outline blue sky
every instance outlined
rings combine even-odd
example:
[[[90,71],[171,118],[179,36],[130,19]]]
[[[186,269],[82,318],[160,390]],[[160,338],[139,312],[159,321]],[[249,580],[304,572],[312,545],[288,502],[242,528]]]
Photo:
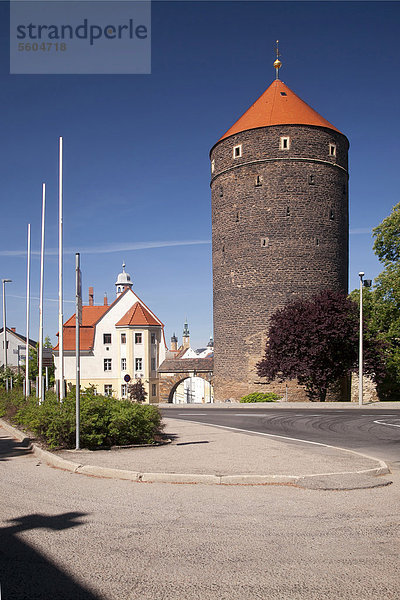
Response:
[[[26,250],[27,222],[32,223],[32,248],[38,252],[40,247],[41,182],[47,183],[44,333],[55,341],[58,328],[58,222],[57,186],[58,136],[64,136],[64,172],[65,318],[74,313],[74,252],[81,252],[84,300],[89,286],[95,287],[95,303],[102,303],[105,291],[111,301],[115,296],[114,282],[124,260],[137,293],[165,324],[167,340],[174,331],[181,337],[183,321],[187,315],[194,347],[205,345],[212,330],[212,295],[209,149],[273,80],[274,42],[279,38],[282,57],[281,80],[350,139],[350,290],[358,285],[358,271],[363,270],[372,279],[382,270],[372,251],[371,229],[381,222],[399,200],[398,146],[400,137],[398,112],[399,80],[398,29],[400,6],[397,2],[156,2],[152,3],[152,74],[148,75],[9,75],[8,4],[0,1],[0,103],[2,115],[0,154],[1,197],[0,276],[14,281],[7,285],[7,324],[25,332]],[[32,297],[39,298],[39,254],[32,257]],[[32,299],[31,337],[38,339],[38,299]]]

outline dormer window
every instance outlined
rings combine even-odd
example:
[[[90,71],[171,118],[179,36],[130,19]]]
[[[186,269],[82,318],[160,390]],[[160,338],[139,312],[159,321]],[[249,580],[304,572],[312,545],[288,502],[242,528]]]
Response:
[[[286,150],[290,149],[290,138],[288,137],[280,137],[280,149],[282,150]]]
[[[242,156],[242,144],[233,147],[233,158],[238,158]]]
[[[336,157],[336,145],[331,143],[329,145],[329,156]]]

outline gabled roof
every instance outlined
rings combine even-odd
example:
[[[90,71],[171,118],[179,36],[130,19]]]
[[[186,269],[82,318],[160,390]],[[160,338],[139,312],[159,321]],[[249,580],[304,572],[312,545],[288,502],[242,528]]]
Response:
[[[162,326],[162,323],[158,319],[154,318],[148,309],[138,302],[136,302],[127,312],[116,324],[116,326],[129,326],[140,325],[138,326],[155,325]]]
[[[111,307],[107,305],[97,306],[89,306],[82,306],[82,327],[92,327],[108,310]],[[64,323],[64,327],[75,327],[75,313]]]
[[[26,336],[24,336],[14,331],[8,327],[7,328],[7,333],[15,336],[25,343],[26,345]],[[38,343],[30,338],[29,339],[29,345],[35,348],[37,344]],[[0,330],[0,334],[4,333],[3,332],[3,327],[1,327]]]
[[[298,125],[309,125],[328,128],[340,133],[340,131],[318,113],[294,93],[288,86],[277,78],[268,88],[219,140],[220,141],[237,133],[257,128],[275,125],[291,124]]]

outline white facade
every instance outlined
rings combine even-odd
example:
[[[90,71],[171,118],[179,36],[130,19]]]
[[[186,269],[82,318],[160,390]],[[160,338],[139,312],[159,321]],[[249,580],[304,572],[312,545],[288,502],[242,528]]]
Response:
[[[7,327],[6,333],[7,341],[7,363],[8,367],[15,369],[21,368],[25,366],[26,352],[26,337],[19,334],[15,331]],[[0,367],[4,366],[4,332],[3,327],[0,330],[0,345],[1,350],[0,355]],[[37,343],[32,340],[29,340],[30,347],[35,348]]]
[[[95,386],[99,394],[112,395],[119,398],[127,396],[127,383],[124,378],[129,375],[132,383],[135,378],[140,378],[144,384],[147,394],[146,402],[155,403],[159,402],[159,390],[157,368],[164,359],[166,350],[162,323],[128,286],[123,292],[119,292],[115,300],[93,326],[94,332],[90,347],[86,347],[83,338],[80,356],[80,379],[82,388]],[[64,374],[67,384],[75,385],[76,372],[75,343],[72,348],[64,352]],[[150,315],[151,324],[128,324],[127,313],[137,302],[146,315]],[[59,355],[56,346],[55,353],[55,378],[58,378]],[[82,311],[90,313],[91,306],[84,306]],[[119,324],[123,319],[125,324]]]

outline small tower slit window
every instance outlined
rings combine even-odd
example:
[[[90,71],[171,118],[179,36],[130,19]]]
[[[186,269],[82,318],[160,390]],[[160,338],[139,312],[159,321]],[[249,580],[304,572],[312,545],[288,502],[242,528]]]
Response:
[[[240,216],[240,214],[238,210],[236,213],[235,222],[239,222]]]
[[[333,208],[332,210],[331,208],[329,212],[329,217],[330,221],[334,221],[335,217]]]
[[[213,174],[215,170],[215,160],[212,160],[211,163],[211,173]]]
[[[258,187],[262,186],[263,182],[263,177],[261,175],[257,175],[256,178],[255,182],[255,186]]]
[[[221,186],[219,189],[219,196],[222,197],[223,197],[223,189]]]
[[[330,143],[329,146],[329,156],[336,157],[336,145],[332,143]]]
[[[233,158],[238,158],[242,156],[242,144],[233,147]]]
[[[319,238],[316,238],[316,246],[319,246],[320,245],[319,240]]]
[[[281,137],[280,138],[280,149],[283,150],[289,150],[290,148],[290,137],[283,136]]]
[[[314,174],[310,174],[308,178],[308,181],[309,185],[315,185],[315,176]]]
[[[287,206],[286,211],[286,217],[289,217],[291,213],[290,212],[290,208],[291,207]]]
[[[261,247],[268,247],[269,243],[269,238],[267,237],[263,237],[263,239],[262,237],[260,241],[261,243]]]

